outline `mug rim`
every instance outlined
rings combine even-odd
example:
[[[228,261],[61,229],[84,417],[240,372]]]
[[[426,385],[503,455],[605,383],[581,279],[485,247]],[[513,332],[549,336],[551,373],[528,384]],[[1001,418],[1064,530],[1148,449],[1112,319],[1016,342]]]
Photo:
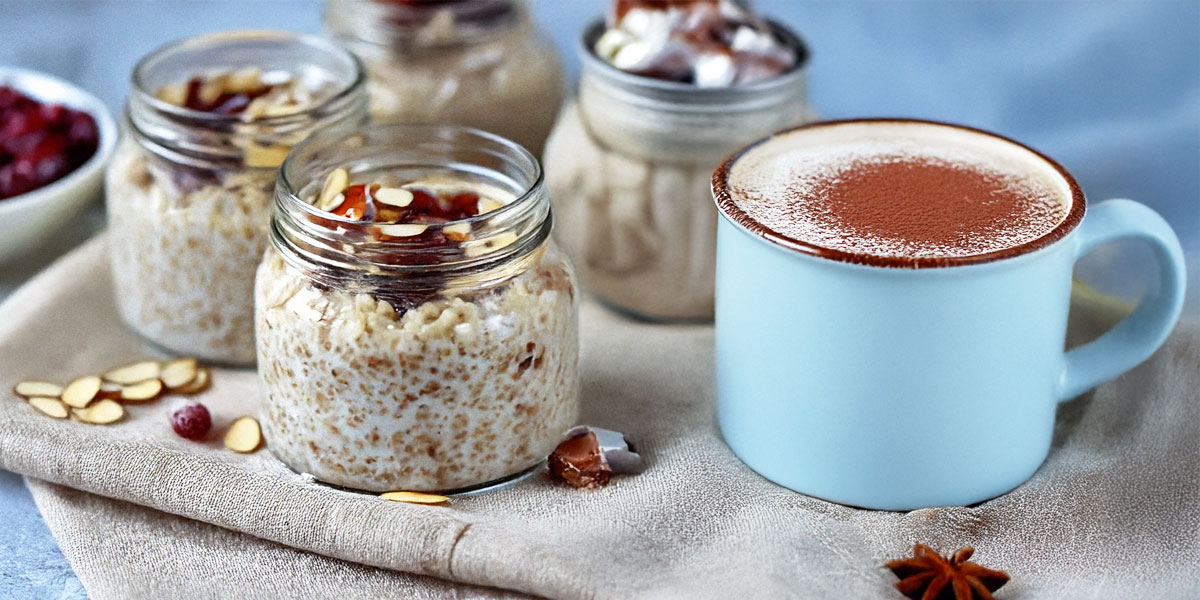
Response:
[[[923,268],[952,267],[994,262],[1027,254],[1049,246],[1065,237],[1079,225],[1086,210],[1085,196],[1074,177],[1058,162],[1033,148],[1006,136],[983,129],[941,121],[907,118],[879,117],[817,121],[782,130],[755,141],[730,155],[717,167],[712,177],[712,191],[715,204],[722,216],[745,231],[786,250],[835,261],[869,266],[918,269]],[[1066,216],[1053,229],[1038,237],[1014,246],[976,255],[947,257],[921,257],[881,256],[828,248],[779,233],[750,216],[734,202],[729,191],[728,178],[734,163],[749,151],[778,137],[798,131],[851,124],[889,124],[911,124],[953,128],[996,139],[1026,150],[1051,167],[1063,178],[1069,188],[1071,204]]]

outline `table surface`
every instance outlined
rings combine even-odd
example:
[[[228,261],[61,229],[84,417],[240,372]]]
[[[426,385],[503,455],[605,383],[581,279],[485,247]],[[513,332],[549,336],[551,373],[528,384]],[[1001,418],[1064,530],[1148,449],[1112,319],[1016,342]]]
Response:
[[[1193,0],[1146,2],[936,2],[888,3],[876,1],[808,2],[757,0],[761,11],[795,27],[811,45],[810,99],[821,117],[904,116],[959,122],[993,130],[1026,142],[1061,161],[1076,176],[1091,201],[1124,196],[1142,201],[1164,214],[1179,234],[1190,260],[1188,316],[1200,316],[1196,281],[1200,263],[1200,3]],[[264,28],[317,32],[321,23],[319,0],[0,0],[0,62],[53,73],[93,91],[116,112],[124,100],[133,63],[157,46],[172,39],[223,29]],[[0,598],[79,598],[87,596],[46,528],[19,475],[0,473]],[[1077,274],[1106,291],[1135,299],[1148,284],[1141,277],[1150,259],[1145,249],[1116,245],[1081,261]],[[104,220],[97,204],[38,250],[0,265],[0,299],[62,253],[100,229]],[[532,0],[533,10],[566,59],[572,77],[578,72],[574,38],[586,23],[604,12],[604,0]]]

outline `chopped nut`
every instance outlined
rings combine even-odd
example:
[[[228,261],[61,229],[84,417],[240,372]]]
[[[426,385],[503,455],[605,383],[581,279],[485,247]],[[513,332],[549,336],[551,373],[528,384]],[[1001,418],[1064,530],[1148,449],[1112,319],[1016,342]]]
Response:
[[[324,185],[316,203],[319,208],[330,205],[334,197],[340,194],[349,184],[349,176],[348,171],[344,168],[337,168],[328,175]],[[323,207],[322,210],[330,210]],[[341,201],[336,204],[340,205]]]
[[[428,227],[424,224],[387,224],[385,225],[379,225],[377,228],[380,233],[387,236],[398,237],[411,237],[419,235],[425,232]]]
[[[492,198],[482,197],[478,202],[478,212],[482,214],[494,211],[504,206],[505,203]]]
[[[236,452],[243,453],[249,453],[255,451],[260,446],[262,439],[260,426],[257,420],[252,417],[245,416],[239,418],[232,423],[226,434],[224,441],[226,447]]]
[[[60,386],[52,383],[37,381],[26,381],[17,384],[13,389],[16,394],[25,398],[41,397],[56,398],[62,396],[63,388]]]
[[[373,195],[374,199],[380,203],[401,208],[409,206],[414,201],[414,195],[411,191],[401,188],[385,188],[378,189]]]
[[[481,256],[498,250],[510,245],[519,238],[514,232],[503,232],[494,236],[480,240],[467,247],[465,251],[466,256],[471,257]]]
[[[29,404],[42,413],[54,418],[63,419],[68,416],[68,408],[62,401],[57,398],[47,397],[30,397],[28,400]]]
[[[79,377],[73,381],[63,390],[61,399],[68,405],[75,408],[82,408],[88,406],[100,391],[101,383],[100,377],[92,376]]]
[[[190,383],[196,378],[198,372],[196,359],[190,358],[186,358],[170,361],[164,366],[159,376],[159,378],[164,386],[173,391]]]
[[[120,399],[124,401],[135,402],[141,402],[151,400],[159,396],[164,387],[162,381],[154,379],[129,386],[123,388],[120,393]]]
[[[208,369],[202,367],[197,369],[195,377],[192,381],[178,388],[171,390],[176,393],[183,394],[195,394],[207,389],[210,382],[210,374]]]
[[[182,82],[163,86],[156,93],[156,98],[164,102],[177,106],[182,106],[186,103],[187,93],[187,84]]]
[[[228,93],[244,93],[253,91],[263,85],[262,78],[263,73],[262,69],[256,66],[250,66],[231,72],[225,77],[224,86],[224,90]]]
[[[153,361],[143,361],[106,372],[102,376],[104,380],[121,385],[130,385],[158,377],[161,369],[160,363]]]
[[[118,403],[109,399],[103,399],[85,408],[74,408],[71,412],[78,419],[85,422],[95,424],[109,424],[120,420],[125,414],[124,408]]]
[[[467,241],[470,237],[471,227],[469,223],[457,223],[444,226],[442,230],[443,234],[447,240],[454,242],[462,242]]]
[[[268,146],[260,145],[252,142],[246,144],[243,150],[243,163],[249,167],[257,167],[272,168],[280,166],[284,161],[290,151],[290,147],[275,145]]]
[[[444,504],[449,502],[449,498],[441,495],[417,492],[405,491],[394,491],[381,494],[380,498],[391,501],[408,503],[432,505],[437,504]]]

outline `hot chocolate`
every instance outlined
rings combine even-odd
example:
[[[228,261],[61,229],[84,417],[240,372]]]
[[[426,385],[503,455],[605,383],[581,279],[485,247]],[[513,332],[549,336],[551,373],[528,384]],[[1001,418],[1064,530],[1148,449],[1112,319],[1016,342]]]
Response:
[[[1066,218],[1071,193],[1062,177],[1031,151],[1015,143],[952,126],[895,121],[882,126],[879,122],[849,122],[806,127],[779,134],[747,150],[717,173],[726,175],[728,199],[736,208],[731,215],[745,226],[821,254],[828,250],[846,260],[907,266],[936,266],[938,260],[976,257],[1020,247],[1049,234]]]

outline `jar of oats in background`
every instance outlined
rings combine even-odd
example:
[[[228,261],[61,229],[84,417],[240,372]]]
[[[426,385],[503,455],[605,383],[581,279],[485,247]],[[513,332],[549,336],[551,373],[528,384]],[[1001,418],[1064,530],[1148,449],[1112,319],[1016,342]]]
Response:
[[[315,37],[279,32],[229,32],[191,38],[159,48],[136,65],[126,109],[126,135],[107,170],[106,189],[110,252],[116,299],[122,318],[135,332],[165,349],[219,363],[248,364],[254,363],[253,292],[254,270],[266,247],[276,173],[290,147],[318,129],[361,124],[367,118],[363,68],[354,56],[334,44]]]
[[[578,417],[578,296],[570,264],[551,239],[552,212],[537,160],[515,143],[479,130],[447,125],[395,125],[317,136],[297,147],[281,169],[269,249],[258,270],[256,291],[258,366],[265,393],[264,424],[270,450],[289,467],[330,483],[370,491],[407,490],[450,491],[498,481],[542,463]]]
[[[452,123],[475,127],[512,139],[539,157],[561,104],[564,84],[561,63],[549,41],[535,30],[527,5],[519,0],[442,0],[435,2],[411,2],[395,0],[326,0],[323,29],[364,60],[369,76],[370,111],[374,120],[381,123]]]
[[[712,319],[717,215],[711,199],[711,174],[725,156],[749,142],[812,118],[806,99],[804,71],[808,51],[798,37],[782,25],[762,19],[729,0],[702,0],[679,7],[617,1],[607,23],[596,23],[583,33],[580,48],[582,70],[577,99],[565,108],[546,147],[547,182],[560,220],[556,235],[577,266],[583,286],[610,306],[652,320],[703,320]]]

